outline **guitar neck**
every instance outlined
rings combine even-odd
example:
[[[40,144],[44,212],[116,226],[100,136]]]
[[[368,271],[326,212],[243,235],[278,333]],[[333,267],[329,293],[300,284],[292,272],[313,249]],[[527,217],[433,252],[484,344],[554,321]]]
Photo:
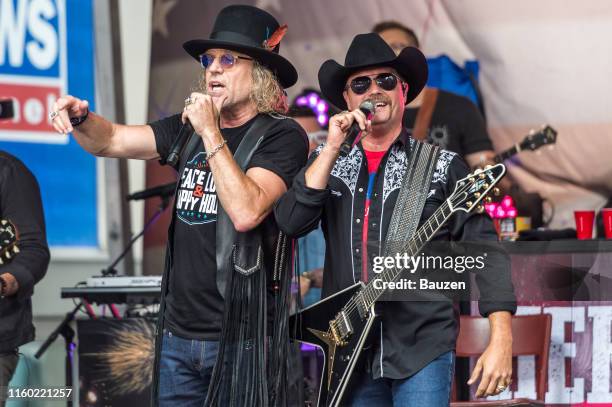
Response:
[[[493,158],[494,162],[499,163],[501,163],[506,160],[510,158],[516,154],[521,151],[520,146],[517,144],[511,148],[497,155]]]
[[[434,213],[417,231],[411,239],[404,245],[397,250],[398,253],[406,253],[411,257],[415,257],[423,247],[433,236],[440,227],[449,219],[453,212],[448,203],[444,202]],[[366,309],[376,302],[385,291],[374,288],[374,280],[378,280],[386,282],[396,281],[403,270],[395,267],[387,268],[367,284],[361,292],[360,300]],[[396,250],[387,250],[389,256],[394,256]],[[350,302],[347,306],[351,306]]]

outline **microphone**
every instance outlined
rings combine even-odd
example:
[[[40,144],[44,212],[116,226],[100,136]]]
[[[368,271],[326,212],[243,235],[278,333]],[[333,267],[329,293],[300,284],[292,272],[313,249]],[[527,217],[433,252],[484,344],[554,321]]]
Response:
[[[188,143],[194,133],[194,129],[187,118],[185,122],[181,128],[177,137],[174,141],[172,145],[169,153],[165,160],[161,160],[161,165],[168,164],[174,167],[178,162],[181,154],[185,147]]]
[[[165,198],[170,196],[174,194],[177,184],[175,181],[170,183],[153,187],[137,192],[127,195],[126,198],[128,201],[133,200],[141,200],[153,197],[158,197]]]
[[[9,119],[14,117],[14,113],[13,102],[10,98],[5,100],[0,100],[0,119]]]
[[[345,140],[341,146],[339,155],[343,157],[349,154],[354,145],[358,142],[357,138],[361,131],[358,124],[355,120],[351,126],[349,130],[348,134]],[[365,115],[369,121],[373,115],[375,111],[375,105],[371,100],[367,99],[360,104],[359,108]]]

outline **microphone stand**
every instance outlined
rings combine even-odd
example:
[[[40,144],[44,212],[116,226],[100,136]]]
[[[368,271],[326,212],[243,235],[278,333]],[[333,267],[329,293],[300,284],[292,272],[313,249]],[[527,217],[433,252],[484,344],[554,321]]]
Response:
[[[59,335],[63,336],[65,341],[66,357],[65,365],[66,385],[72,384],[72,366],[73,352],[76,346],[74,342],[75,331],[70,325],[79,310],[85,305],[82,299],[71,312],[66,313],[65,317],[51,334],[47,338],[36,353],[34,358],[38,359],[42,356],[50,345],[56,340]],[[102,270],[103,276],[113,276],[117,274],[114,268],[125,256],[129,251],[137,240],[148,230],[153,223],[155,223],[169,205],[172,195],[162,196],[162,200],[156,212],[146,223],[142,231],[132,238],[124,250],[106,269]],[[73,402],[72,400],[68,400],[68,406],[71,407]]]
[[[107,276],[116,276],[117,274],[115,267],[127,254],[131,249],[137,240],[144,235],[151,225],[155,223],[165,210],[168,206],[171,198],[170,194],[161,198],[162,200],[156,212],[147,222],[144,226],[143,230],[132,238],[128,243],[125,248],[111,264],[107,268],[102,270],[102,275],[106,277]]]

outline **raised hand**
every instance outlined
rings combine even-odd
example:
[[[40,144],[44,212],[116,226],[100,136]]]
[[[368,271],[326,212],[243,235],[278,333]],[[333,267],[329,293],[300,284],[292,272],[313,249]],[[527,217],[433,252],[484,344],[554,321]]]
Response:
[[[182,114],[183,123],[188,118],[195,131],[195,132],[201,136],[206,136],[207,133],[219,130],[219,111],[225,99],[219,100],[203,93],[194,92],[185,100],[185,107]]]
[[[347,136],[352,124],[356,121],[362,131],[369,132],[371,131],[371,121],[368,121],[364,113],[359,108],[352,111],[344,111],[330,118],[328,136],[326,145],[335,150],[339,150],[342,144]]]
[[[53,105],[50,117],[52,125],[57,132],[64,134],[68,134],[74,130],[69,118],[85,116],[88,112],[89,106],[89,102],[86,100],[82,100],[70,95],[66,95],[59,98]]]

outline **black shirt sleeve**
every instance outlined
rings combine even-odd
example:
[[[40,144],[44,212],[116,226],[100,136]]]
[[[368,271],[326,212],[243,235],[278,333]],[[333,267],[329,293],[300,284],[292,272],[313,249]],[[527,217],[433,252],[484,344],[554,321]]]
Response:
[[[324,205],[330,195],[330,189],[317,190],[306,186],[305,177],[305,173],[307,169],[318,156],[317,150],[311,154],[306,166],[297,175],[293,181],[291,187],[278,201],[275,207],[274,212],[277,223],[280,229],[290,237],[300,237],[305,235],[317,228],[320,219],[322,215]]]
[[[39,186],[33,174],[17,159],[4,153],[0,153],[0,218],[12,221],[16,228],[19,236],[18,246],[20,251],[10,263],[0,266],[0,274],[9,273],[14,276],[20,286],[17,295],[17,299],[24,299],[31,296],[35,284],[42,279],[46,272],[50,257],[47,243],[42,203]]]
[[[266,135],[252,157],[246,170],[257,167],[266,169],[273,172],[277,175],[282,178],[288,189],[296,175],[306,164],[308,155],[308,143],[306,134],[302,128],[293,120],[288,118],[278,119],[278,124],[272,127]]]
[[[485,122],[476,105],[466,98],[462,97],[457,97],[457,102],[461,107],[460,111],[462,118],[463,128],[461,129],[462,135],[460,139],[461,143],[461,150],[464,156],[470,154],[482,151],[492,151],[493,147],[487,131]]]
[[[148,124],[153,130],[156,143],[156,148],[160,157],[166,157],[169,153],[171,147],[174,140],[177,136],[182,126],[181,114],[176,114]]]
[[[511,275],[511,268],[509,256],[498,243],[498,237],[489,214],[484,213],[457,211],[449,221],[449,230],[452,240],[456,241],[465,242],[474,250],[478,251],[477,256],[486,253],[485,269],[475,272],[476,280],[480,293],[479,304],[479,310],[482,316],[486,317],[491,313],[497,311],[508,311],[514,314],[517,307]],[[468,166],[461,157],[455,155],[448,169],[447,197],[451,195],[457,181],[463,178],[469,174]]]

